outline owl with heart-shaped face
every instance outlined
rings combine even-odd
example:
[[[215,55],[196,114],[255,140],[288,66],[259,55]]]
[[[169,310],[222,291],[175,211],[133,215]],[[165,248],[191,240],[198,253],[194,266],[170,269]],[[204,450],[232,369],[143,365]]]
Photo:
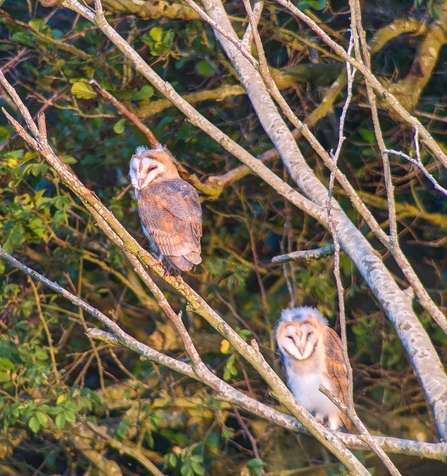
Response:
[[[319,389],[321,384],[338,397],[346,406],[348,402],[348,372],[343,353],[341,340],[333,329],[328,326],[327,321],[319,311],[310,307],[301,307],[292,309],[283,310],[276,331],[276,339],[287,378],[289,388],[299,403],[315,416],[317,420],[332,430],[336,430],[344,425],[350,432],[351,422]]]
[[[183,271],[189,271],[201,261],[202,211],[198,194],[195,188],[181,178],[168,150],[160,146],[155,149],[148,149],[144,147],[138,147],[130,162],[130,178],[135,191],[138,203],[138,209],[143,231],[149,241],[151,251],[157,258],[163,262],[168,271],[176,275]]]

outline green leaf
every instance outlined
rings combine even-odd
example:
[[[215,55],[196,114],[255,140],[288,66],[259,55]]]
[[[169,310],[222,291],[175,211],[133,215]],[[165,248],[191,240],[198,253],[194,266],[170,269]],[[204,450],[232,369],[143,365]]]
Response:
[[[14,245],[21,245],[25,240],[24,231],[24,227],[20,224],[16,224],[12,230],[8,238],[9,238]]]
[[[85,100],[91,99],[97,96],[97,94],[91,86],[87,83],[83,81],[77,81],[72,85],[71,90],[72,94],[76,97],[82,99],[87,99]]]
[[[35,433],[37,433],[39,430],[41,425],[36,415],[35,415],[31,417],[28,423],[30,429]]]
[[[19,31],[11,36],[11,40],[14,42],[20,43],[26,46],[31,48],[35,48],[35,44],[30,32],[26,31],[25,32],[21,31]]]
[[[138,101],[141,100],[148,99],[152,97],[154,93],[154,89],[150,86],[149,85],[145,85],[136,93],[132,96],[132,100]]]
[[[63,429],[65,425],[66,421],[65,413],[60,413],[56,416],[55,421],[55,423],[58,429]]]
[[[176,467],[177,465],[177,457],[175,453],[170,453],[168,456],[168,462],[171,467]]]
[[[10,130],[6,127],[0,126],[0,142],[2,142],[10,139],[11,135],[11,134]]]
[[[26,317],[30,317],[35,308],[35,304],[34,301],[30,300],[26,300],[21,304],[20,309],[24,316]]]
[[[41,31],[41,28],[46,25],[45,24],[44,20],[41,18],[37,18],[30,20],[28,24],[30,25],[29,26],[38,31]]]
[[[200,75],[208,77],[212,76],[215,72],[215,66],[205,60],[201,60],[197,63],[196,68],[196,70]]]
[[[431,16],[435,19],[439,21],[443,19],[442,5],[444,4],[444,0],[429,0],[428,5],[428,10]]]
[[[3,371],[7,371],[11,370],[11,371],[15,370],[15,366],[13,362],[7,358],[3,357],[0,357],[0,370]]]
[[[246,467],[250,469],[250,474],[254,476],[262,476],[262,474],[261,467],[267,465],[262,460],[258,458],[254,458],[246,463]]]
[[[205,468],[200,464],[195,462],[191,462],[191,466],[194,473],[200,476],[203,476],[205,473]]]
[[[100,405],[102,404],[102,400],[101,399],[96,393],[92,392],[90,395],[92,399],[96,404]]]
[[[162,41],[163,29],[159,27],[153,27],[149,32],[149,36],[156,42],[160,42]]]
[[[44,361],[48,359],[48,354],[46,350],[42,348],[36,348],[35,351],[35,355],[38,360],[44,360]]]
[[[126,120],[126,118],[122,118],[114,125],[113,130],[116,134],[122,134],[124,131],[124,124]]]
[[[305,0],[298,3],[297,8],[302,11],[311,8],[317,10],[321,10],[325,8],[327,3],[326,0]]]
[[[367,128],[360,128],[358,131],[359,134],[366,142],[371,144],[374,143],[375,139],[374,133],[369,129]]]
[[[256,458],[249,460],[246,464],[246,466],[249,468],[254,468],[259,467],[266,466],[266,463],[262,460],[258,458]]]
[[[148,432],[146,432],[145,437],[146,444],[147,444],[150,449],[153,449],[155,444],[155,441],[152,435]]]
[[[308,0],[310,7],[316,10],[321,10],[325,8],[327,3],[326,0]]]
[[[48,418],[46,414],[40,411],[37,411],[35,415],[37,418],[41,426],[45,428],[48,426]]]
[[[180,472],[182,476],[194,476],[194,474],[191,465],[188,463],[186,463],[181,467]]]
[[[65,418],[67,422],[71,423],[75,423],[76,421],[76,417],[73,411],[66,411],[65,414]]]
[[[60,156],[63,163],[69,165],[70,165],[74,164],[78,162],[78,160],[72,156],[67,154],[61,154]]]

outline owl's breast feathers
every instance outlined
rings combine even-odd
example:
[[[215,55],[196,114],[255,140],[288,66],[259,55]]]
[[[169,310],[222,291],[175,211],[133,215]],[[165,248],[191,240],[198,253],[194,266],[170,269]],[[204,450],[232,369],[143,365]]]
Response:
[[[147,235],[159,252],[166,258],[172,266],[180,271],[188,271],[201,262],[201,250],[200,239],[202,235],[202,212],[198,194],[195,188],[180,178],[167,180],[150,184],[138,193],[138,202],[139,214]]]

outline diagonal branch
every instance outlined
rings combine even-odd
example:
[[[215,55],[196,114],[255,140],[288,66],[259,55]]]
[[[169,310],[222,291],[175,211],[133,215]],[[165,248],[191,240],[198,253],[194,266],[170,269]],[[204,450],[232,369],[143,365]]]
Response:
[[[370,83],[375,92],[384,100],[383,103],[386,108],[396,113],[401,120],[407,124],[413,129],[417,129],[423,141],[444,166],[447,167],[447,157],[423,125],[403,107],[395,97],[390,92],[386,90],[372,73],[364,64],[356,59],[349,56],[342,47],[341,47],[327,35],[319,25],[317,24],[288,0],[277,0],[278,3],[287,9],[295,16],[306,24],[329,46],[342,58],[361,72]]]
[[[428,402],[435,416],[437,427],[441,437],[447,437],[447,378],[442,364],[428,336],[411,307],[411,302],[405,293],[401,290],[371,246],[338,205],[334,203],[333,208],[336,229],[341,247],[354,263],[381,305],[399,336],[414,367],[424,390]],[[327,190],[316,177],[305,161],[290,132],[278,112],[261,76],[230,42],[216,32],[215,34],[231,61],[266,133],[275,145],[287,170],[303,192],[317,204],[324,207],[327,197]],[[341,47],[337,45],[312,21],[290,3],[285,0],[277,0],[289,9],[298,17],[305,17],[307,22],[346,61],[364,73],[366,78],[372,82],[374,88],[379,84],[363,64],[348,55]],[[206,12],[229,34],[236,36],[225,10],[220,0],[203,0]],[[443,154],[425,129],[424,139]],[[393,97],[398,110],[403,109]],[[327,226],[327,220],[320,222]],[[418,128],[422,138],[422,129]],[[380,91],[384,91],[380,85]]]
[[[148,359],[198,381],[204,382],[202,375],[188,364],[165,355],[138,341],[126,333],[112,320],[95,308],[39,273],[23,264],[8,254],[0,246],[0,255],[10,264],[51,289],[101,322],[112,334],[96,328],[90,328],[88,332],[92,338],[131,350]],[[257,401],[237,390],[221,380],[222,388],[209,385],[218,392],[217,399],[226,401],[246,410],[271,422],[295,432],[306,433],[305,429],[294,418]],[[385,451],[417,456],[442,461],[446,459],[447,449],[447,443],[436,444],[426,443],[387,437],[372,437]],[[338,437],[351,448],[363,450],[367,449],[367,445],[356,436],[338,432]]]
[[[317,422],[294,398],[284,383],[268,364],[260,352],[255,340],[250,346],[199,296],[180,279],[169,276],[164,276],[164,271],[160,265],[151,267],[155,272],[184,296],[189,301],[189,307],[203,317],[228,340],[231,344],[260,374],[271,388],[275,389],[275,395],[308,430],[349,468],[361,475],[369,474],[343,444],[340,439]],[[79,197],[95,219],[102,230],[125,254],[138,272],[144,271],[143,279],[147,273],[142,268],[138,258],[148,265],[154,261],[150,254],[143,250],[91,191],[85,187],[73,173],[56,155],[50,146],[45,134],[44,115],[40,116],[38,120],[40,128],[33,127],[37,132],[36,139],[30,136],[7,112],[3,110],[18,134],[32,147],[41,153],[60,175],[63,182]],[[0,81],[7,91],[13,90],[0,71]],[[20,111],[28,110],[21,100],[17,95],[17,105]]]

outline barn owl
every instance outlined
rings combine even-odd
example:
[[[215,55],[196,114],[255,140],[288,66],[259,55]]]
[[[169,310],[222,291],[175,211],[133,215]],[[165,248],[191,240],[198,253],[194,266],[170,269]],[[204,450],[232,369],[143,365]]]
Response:
[[[276,331],[276,338],[284,366],[289,388],[299,403],[315,416],[317,420],[332,430],[337,430],[344,425],[351,432],[351,421],[318,389],[321,384],[337,396],[347,406],[348,379],[347,368],[342,351],[342,342],[334,330],[328,327],[327,321],[319,311],[310,307],[301,307],[292,309],[283,310]]]
[[[155,256],[165,264],[168,271],[176,275],[183,271],[188,271],[201,262],[201,250],[200,239],[202,235],[202,212],[198,194],[195,188],[180,177],[169,152],[162,145],[153,150],[145,147],[138,147],[130,162],[130,178],[135,191],[138,202],[138,208],[144,234],[148,238],[151,250]]]

